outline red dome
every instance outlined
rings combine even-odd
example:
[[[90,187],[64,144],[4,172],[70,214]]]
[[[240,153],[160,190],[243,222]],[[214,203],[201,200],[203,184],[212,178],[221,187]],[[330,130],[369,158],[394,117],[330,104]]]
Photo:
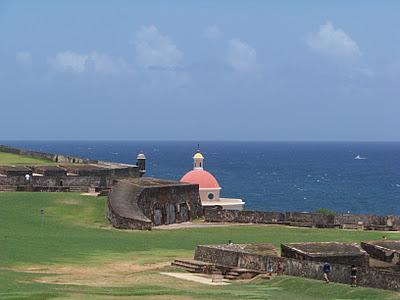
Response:
[[[212,174],[204,170],[192,170],[184,175],[181,179],[180,181],[183,182],[195,184],[199,184],[199,188],[220,188],[219,184],[215,178]]]

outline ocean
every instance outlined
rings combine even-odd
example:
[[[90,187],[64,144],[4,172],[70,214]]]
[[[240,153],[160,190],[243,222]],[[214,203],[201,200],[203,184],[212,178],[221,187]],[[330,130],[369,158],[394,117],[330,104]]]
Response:
[[[341,212],[380,214],[400,214],[400,143],[395,142],[258,142],[200,142],[200,148],[205,157],[204,168],[216,176],[222,188],[222,197],[242,198],[246,203],[245,208],[251,210],[286,211],[314,211],[319,208],[326,208]],[[147,176],[178,180],[188,171],[192,169],[192,157],[197,147],[197,142],[158,141],[7,141],[0,143],[39,151],[64,154],[102,160],[135,164],[138,151],[144,151],[147,158]],[[363,159],[354,159],[358,155]]]

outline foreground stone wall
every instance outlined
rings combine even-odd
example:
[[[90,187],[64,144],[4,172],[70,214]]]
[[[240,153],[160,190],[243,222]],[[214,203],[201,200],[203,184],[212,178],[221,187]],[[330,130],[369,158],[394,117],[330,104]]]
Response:
[[[228,222],[243,223],[266,224],[279,224],[295,226],[326,228],[338,227],[343,228],[350,224],[356,226],[366,229],[389,230],[400,230],[400,216],[388,216],[366,215],[340,214],[334,215],[336,216],[317,213],[285,212],[251,211],[242,211],[207,208],[205,211],[205,221],[210,222]]]
[[[361,242],[361,247],[373,258],[386,262],[399,265],[400,263],[400,251],[399,247],[398,242],[394,241],[372,241],[370,242]],[[393,243],[398,244],[394,247],[391,247],[390,243]]]
[[[360,286],[400,291],[400,274],[397,272],[389,272],[375,268],[368,268],[359,268],[357,275],[357,284]],[[285,269],[285,274],[295,276],[310,278],[319,280],[323,280],[323,263],[308,261],[304,261],[292,259],[284,259]],[[331,264],[330,281],[339,283],[350,284],[350,271],[351,265]]]
[[[290,258],[298,260],[310,261],[323,262],[328,262],[332,264],[357,265],[355,266],[365,267],[369,266],[369,255],[357,244],[333,243],[300,243],[296,244],[281,244],[281,256],[286,258]],[[307,251],[307,244],[317,244],[321,245],[320,249],[320,253],[316,253],[312,246],[311,246],[309,251]],[[324,244],[334,245],[333,247],[324,249]],[[301,245],[306,246],[301,249],[296,249],[297,245]],[[328,255],[324,253],[329,253]]]
[[[292,276],[297,276],[320,280],[323,280],[323,262],[300,260],[295,259],[273,256],[252,254],[248,253],[241,253],[213,248],[206,245],[196,247],[194,259],[214,263],[222,266],[246,268],[265,272],[268,261],[272,263],[275,271],[279,260],[284,263],[284,274]],[[358,268],[357,279],[357,284],[361,286],[400,291],[400,272],[391,272],[369,267]],[[331,264],[330,281],[339,283],[350,284],[350,265],[336,264]]]
[[[194,259],[206,262],[208,262],[223,266],[244,268],[252,270],[262,271],[266,271],[267,269],[268,262],[272,262],[276,266],[279,257],[275,255],[263,255],[252,253],[247,253],[224,249],[220,249],[212,247],[205,245],[200,245],[196,247]]]

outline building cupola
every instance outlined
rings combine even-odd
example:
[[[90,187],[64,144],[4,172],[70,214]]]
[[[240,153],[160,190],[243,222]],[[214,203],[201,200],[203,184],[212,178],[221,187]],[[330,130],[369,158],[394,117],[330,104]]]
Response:
[[[193,157],[194,163],[194,170],[203,170],[203,162],[204,158],[200,151],[199,146],[197,150],[197,151]]]

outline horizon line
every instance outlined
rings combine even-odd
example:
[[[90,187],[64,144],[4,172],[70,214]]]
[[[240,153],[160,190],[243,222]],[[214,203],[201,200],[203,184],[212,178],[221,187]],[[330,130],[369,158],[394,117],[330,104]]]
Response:
[[[288,143],[316,143],[320,142],[325,143],[383,143],[396,143],[400,142],[400,140],[261,140],[257,140],[253,139],[249,140],[242,140],[240,139],[236,140],[200,139],[160,139],[9,139],[11,140],[6,139],[0,140],[0,144],[10,142],[257,142]]]

